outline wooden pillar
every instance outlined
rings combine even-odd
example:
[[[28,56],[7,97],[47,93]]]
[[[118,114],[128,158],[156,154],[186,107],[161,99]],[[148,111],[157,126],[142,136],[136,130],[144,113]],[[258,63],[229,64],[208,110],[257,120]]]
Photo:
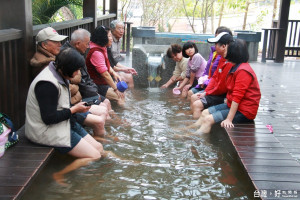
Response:
[[[83,17],[92,17],[94,19],[93,24],[93,26],[91,30],[89,31],[92,32],[97,26],[97,0],[84,0],[83,3]]]
[[[110,0],[110,4],[109,8],[110,6],[109,13],[115,13],[116,15],[116,19],[118,16],[118,0]]]
[[[20,39],[20,44],[17,48],[18,50],[14,56],[14,58],[17,64],[17,68],[15,72],[18,83],[17,91],[16,91],[18,95],[16,101],[20,102],[18,105],[14,105],[18,111],[14,114],[18,116],[11,116],[15,121],[17,127],[21,126],[25,120],[25,105],[27,96],[27,92],[29,87],[30,81],[30,66],[29,62],[32,57],[34,53],[35,49],[33,42],[33,35],[32,12],[32,0],[10,0],[8,1],[1,1],[0,12],[0,29],[8,29],[12,28],[21,30],[23,36],[21,40]],[[5,95],[3,93],[3,98]]]
[[[106,0],[103,0],[103,15],[105,15],[106,11]]]
[[[276,38],[276,50],[275,62],[279,63],[283,63],[284,61],[285,46],[286,42],[287,33],[288,25],[288,21],[290,5],[290,0],[281,0],[281,2],[279,14],[279,21],[278,28],[282,29],[279,32],[277,37]]]

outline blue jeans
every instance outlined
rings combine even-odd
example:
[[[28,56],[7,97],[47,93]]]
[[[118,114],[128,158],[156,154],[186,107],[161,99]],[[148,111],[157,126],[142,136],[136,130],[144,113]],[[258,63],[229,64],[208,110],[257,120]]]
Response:
[[[226,105],[228,104],[222,103],[224,104],[221,104],[214,106],[208,108],[209,113],[212,114],[213,118],[216,123],[220,122],[226,119],[228,115],[230,108]],[[241,112],[237,111],[234,117],[233,122],[234,123],[238,123],[251,122],[254,120],[250,120],[244,116]]]

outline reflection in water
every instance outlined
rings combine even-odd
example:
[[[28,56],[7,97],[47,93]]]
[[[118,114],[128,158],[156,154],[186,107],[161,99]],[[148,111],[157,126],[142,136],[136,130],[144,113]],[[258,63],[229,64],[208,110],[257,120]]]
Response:
[[[25,195],[23,199],[45,199],[49,200],[68,199],[217,199],[252,198],[254,191],[249,181],[240,174],[244,174],[234,154],[230,149],[231,145],[225,136],[219,131],[215,131],[211,134],[200,136],[193,136],[192,139],[177,138],[173,136],[187,133],[178,129],[186,126],[192,122],[191,115],[184,114],[189,110],[189,104],[184,100],[173,96],[171,90],[161,90],[157,88],[139,89],[127,92],[126,107],[115,109],[122,122],[108,124],[105,129],[111,136],[118,137],[118,141],[112,140],[104,146],[105,150],[114,152],[119,158],[106,158],[74,171],[65,176],[68,187],[62,187],[52,180],[51,175],[73,161],[69,157],[56,154]],[[122,123],[126,120],[126,126]]]

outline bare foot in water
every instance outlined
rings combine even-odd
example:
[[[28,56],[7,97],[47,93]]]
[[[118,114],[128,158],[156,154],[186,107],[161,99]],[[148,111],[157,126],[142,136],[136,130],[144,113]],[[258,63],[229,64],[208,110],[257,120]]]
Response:
[[[64,187],[67,187],[68,185],[69,184],[65,183],[65,180],[64,175],[58,172],[52,174],[52,178],[60,185]]]
[[[108,140],[103,138],[104,137],[97,136],[93,136],[95,140],[101,143],[102,144],[108,144],[112,143],[112,142]]]

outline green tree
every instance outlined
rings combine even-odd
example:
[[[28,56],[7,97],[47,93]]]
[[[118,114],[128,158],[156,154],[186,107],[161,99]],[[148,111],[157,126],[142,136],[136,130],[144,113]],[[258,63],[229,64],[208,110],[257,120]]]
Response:
[[[207,27],[208,17],[214,15],[213,11],[212,13],[213,4],[215,0],[182,0],[183,8],[185,15],[186,16],[191,27],[193,32],[195,33],[196,31],[194,25],[195,27],[195,20],[196,18],[200,18],[202,22],[202,32],[205,33],[206,33]],[[213,27],[213,23],[212,21],[212,25]]]
[[[143,26],[155,26],[157,25],[159,27],[159,31],[171,30],[172,25],[168,22],[172,17],[177,16],[178,8],[178,0],[163,0],[165,1],[157,0],[141,0],[141,6],[143,10],[143,13],[141,21]]]
[[[198,9],[197,11],[197,6],[199,2],[199,0],[193,1],[195,0],[182,0],[183,7],[185,15],[187,18],[190,25],[192,29],[193,33],[195,33],[195,26],[194,28],[195,19],[198,15],[199,17]]]
[[[63,7],[69,8],[75,17],[78,12],[77,13],[74,11],[81,7],[82,10],[82,7],[83,1],[81,0],[32,0],[33,23],[34,25],[39,24],[43,24],[51,22],[55,21],[54,20],[53,16],[59,9]]]

